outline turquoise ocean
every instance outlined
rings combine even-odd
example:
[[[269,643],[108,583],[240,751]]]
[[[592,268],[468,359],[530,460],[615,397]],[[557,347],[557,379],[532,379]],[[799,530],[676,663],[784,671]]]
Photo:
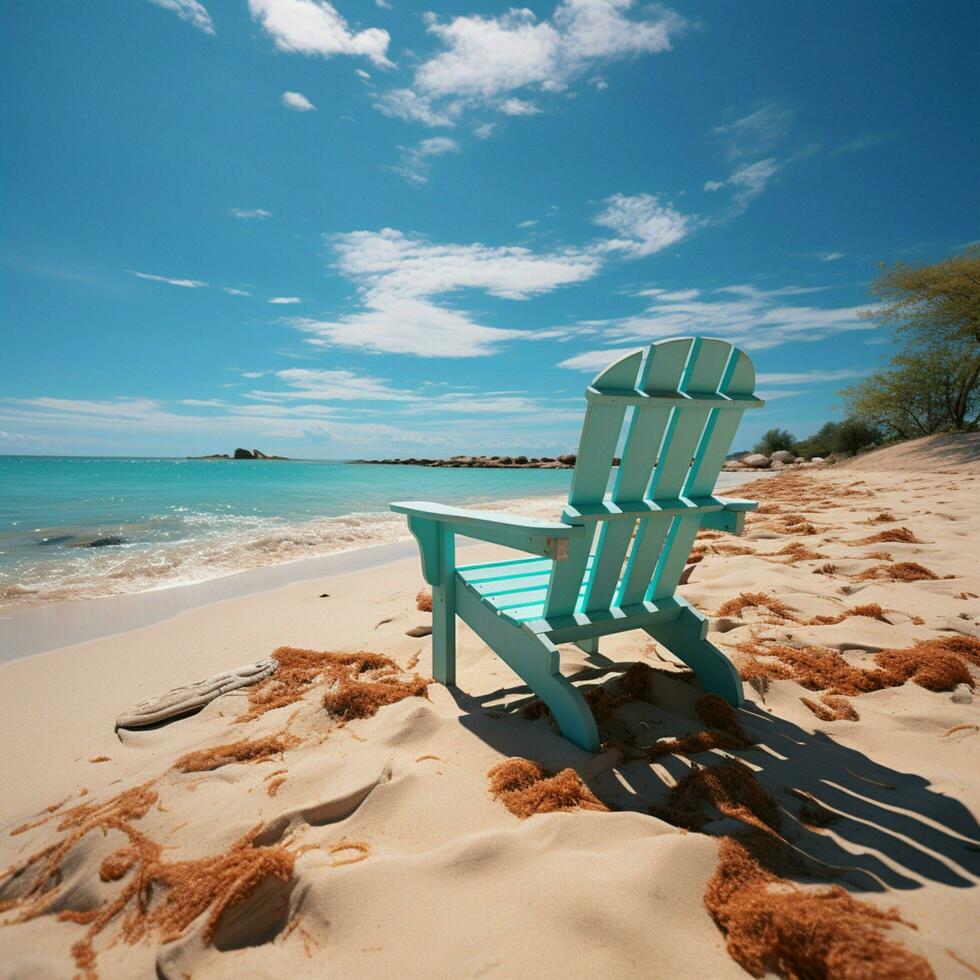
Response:
[[[411,499],[473,505],[503,501],[557,518],[559,508],[544,508],[544,498],[566,495],[572,471],[459,469],[351,464],[333,461],[214,461],[156,458],[0,456],[0,606],[13,606],[141,591],[207,580],[260,566],[385,543],[407,537],[404,516],[387,513],[388,501]],[[121,543],[90,548],[92,541],[121,538]]]

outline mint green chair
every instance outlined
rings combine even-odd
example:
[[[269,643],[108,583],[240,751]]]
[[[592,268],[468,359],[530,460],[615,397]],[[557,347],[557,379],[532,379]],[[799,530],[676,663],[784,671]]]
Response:
[[[465,509],[424,502],[394,502],[390,509],[404,514],[420,548],[423,573],[433,592],[433,673],[439,683],[455,685],[455,616],[461,617],[526,683],[551,711],[563,735],[588,752],[599,750],[596,723],[582,695],[560,672],[557,644],[573,642],[589,654],[598,653],[599,637],[630,630],[643,630],[692,668],[704,688],[738,707],[743,701],[741,680],[728,658],[706,639],[707,619],[674,592],[698,530],[705,528],[741,534],[745,512],[756,508],[755,502],[713,496],[714,486],[744,410],[765,404],[753,395],[755,374],[747,355],[718,339],[688,338],[658,342],[622,357],[599,374],[586,392],[587,406],[568,501],[559,522],[544,522],[501,513]],[[456,567],[455,535],[496,543],[532,556]],[[617,469],[612,463],[622,437],[622,461]]]

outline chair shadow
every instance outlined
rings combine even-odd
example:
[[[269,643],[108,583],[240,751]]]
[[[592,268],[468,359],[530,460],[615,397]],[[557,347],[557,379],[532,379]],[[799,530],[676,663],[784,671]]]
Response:
[[[967,807],[953,797],[934,790],[923,776],[886,767],[857,750],[843,745],[823,731],[810,732],[750,701],[736,714],[754,743],[745,749],[699,753],[688,758],[676,755],[661,756],[654,764],[644,758],[631,761],[614,750],[591,756],[559,736],[545,719],[527,720],[520,710],[535,698],[528,687],[517,685],[474,697],[452,687],[451,694],[464,713],[460,723],[501,752],[510,756],[529,756],[551,772],[571,766],[612,809],[646,813],[667,803],[671,785],[689,772],[691,761],[702,767],[738,759],[752,769],[758,782],[777,800],[783,823],[781,834],[803,857],[816,878],[829,877],[851,890],[880,892],[889,889],[917,889],[928,880],[957,888],[976,887],[980,878],[980,825]],[[629,702],[616,711],[627,715],[627,724],[654,729],[656,738],[683,736],[704,728],[690,707],[702,689],[689,675],[667,675],[659,682],[677,686],[679,709],[664,708],[675,701],[659,696],[656,703]],[[570,681],[600,681],[625,670],[630,663],[611,663],[579,671]],[[703,832],[716,835],[736,833],[745,826],[724,816],[705,825]],[[608,724],[599,723],[604,740],[617,737]],[[823,815],[827,825],[814,827],[813,812]]]

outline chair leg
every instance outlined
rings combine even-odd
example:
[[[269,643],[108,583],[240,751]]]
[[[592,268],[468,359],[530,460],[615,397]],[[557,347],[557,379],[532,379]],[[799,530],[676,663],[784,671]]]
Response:
[[[599,637],[593,637],[586,639],[574,641],[576,646],[578,646],[582,651],[591,656],[599,653]]]
[[[440,545],[441,554],[440,583],[432,587],[432,607],[433,625],[432,658],[434,679],[440,683],[448,686],[456,684],[455,579],[454,534],[443,530]]]
[[[525,681],[528,686],[549,708],[563,736],[587,752],[599,751],[599,736],[592,713],[581,694],[559,671],[559,655],[556,647],[546,639],[533,636],[489,609],[466,586],[460,585],[456,591],[457,610],[459,615],[484,641],[503,660]]]
[[[708,622],[706,618],[691,607],[685,605],[677,621],[651,626],[645,631],[694,670],[695,674],[706,692],[716,694],[735,707],[740,707],[744,702],[742,681],[729,659],[716,647],[706,639]]]

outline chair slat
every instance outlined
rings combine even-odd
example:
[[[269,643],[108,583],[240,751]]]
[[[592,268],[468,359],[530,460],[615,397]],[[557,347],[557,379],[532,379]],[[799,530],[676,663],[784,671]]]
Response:
[[[610,404],[588,404],[569,496],[569,505],[601,502],[605,493],[626,410],[626,405],[614,402]],[[591,537],[570,542],[569,559],[555,564],[545,606],[549,616],[572,613],[577,605],[590,551]],[[636,388],[644,351],[638,350],[610,366],[595,379],[592,387],[599,391],[606,389]]]
[[[699,496],[712,491],[725,456],[742,416],[742,411],[721,413],[713,409],[705,423],[703,433],[682,491],[684,496]],[[673,595],[703,519],[701,513],[677,518],[668,537],[662,556],[645,597],[651,601]],[[740,351],[732,350],[718,385],[720,391],[725,394],[734,387],[750,391],[754,385],[754,372],[746,356]]]

